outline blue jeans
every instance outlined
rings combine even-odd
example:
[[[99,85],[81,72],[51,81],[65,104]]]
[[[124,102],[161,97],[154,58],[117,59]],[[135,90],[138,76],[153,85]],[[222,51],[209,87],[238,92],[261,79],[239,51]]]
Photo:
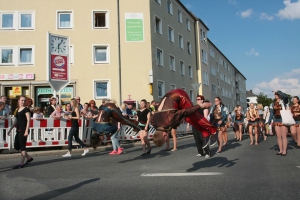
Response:
[[[68,138],[68,150],[71,151],[72,149],[72,140],[74,135],[74,137],[76,142],[79,143],[82,148],[84,148],[87,146],[80,140],[79,135],[79,127],[71,127]]]
[[[112,135],[111,138],[113,150],[118,150],[116,149],[121,147],[120,146],[118,139],[116,137],[116,133]]]

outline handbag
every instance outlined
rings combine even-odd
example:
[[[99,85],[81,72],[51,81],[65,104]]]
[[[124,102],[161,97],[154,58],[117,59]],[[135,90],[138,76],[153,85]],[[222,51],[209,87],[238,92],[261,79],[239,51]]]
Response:
[[[282,123],[287,126],[290,126],[295,124],[295,121],[292,114],[290,110],[280,110],[280,112],[282,119]]]

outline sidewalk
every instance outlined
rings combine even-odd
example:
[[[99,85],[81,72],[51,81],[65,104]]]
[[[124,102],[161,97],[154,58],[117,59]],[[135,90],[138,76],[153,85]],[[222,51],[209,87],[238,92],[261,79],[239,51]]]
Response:
[[[66,153],[67,149],[66,147],[62,147],[64,148],[61,150],[48,150],[42,151],[44,150],[35,151],[34,147],[29,150],[28,153],[31,157],[45,156],[54,155],[58,155],[60,156]],[[9,151],[7,150],[3,150],[2,154],[0,154],[0,160],[4,160],[20,158],[20,153],[14,150],[14,151],[9,154]],[[133,142],[135,143],[121,144],[125,149],[137,146],[141,146],[141,143],[139,142]],[[97,151],[108,151],[112,149],[112,147],[110,146],[106,146],[102,145],[104,146],[99,146],[97,147]],[[177,140],[193,137],[193,135],[188,135],[181,137],[177,137]],[[82,153],[83,151],[83,149],[72,149],[72,152],[77,153]],[[93,148],[89,148],[90,151],[93,151]],[[154,144],[152,143],[154,142],[150,141],[151,144]]]

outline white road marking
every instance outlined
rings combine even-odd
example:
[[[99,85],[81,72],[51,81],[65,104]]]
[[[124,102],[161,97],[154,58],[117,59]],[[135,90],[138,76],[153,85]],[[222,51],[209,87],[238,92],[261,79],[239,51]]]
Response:
[[[300,166],[295,166],[298,168],[300,168]]]
[[[195,173],[159,173],[145,174],[141,174],[141,176],[148,176],[146,177],[153,176],[151,177],[156,176],[166,176],[164,177],[171,176],[169,177],[174,176],[206,176],[219,175],[223,175],[223,173],[219,172],[199,172]]]

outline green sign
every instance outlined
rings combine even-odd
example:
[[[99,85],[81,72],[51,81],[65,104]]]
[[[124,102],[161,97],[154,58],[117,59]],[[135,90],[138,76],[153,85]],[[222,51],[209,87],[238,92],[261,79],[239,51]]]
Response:
[[[127,14],[126,17],[126,41],[129,42],[140,42],[144,41],[144,30],[143,19],[143,15],[141,14],[136,14],[132,13],[134,14]]]

